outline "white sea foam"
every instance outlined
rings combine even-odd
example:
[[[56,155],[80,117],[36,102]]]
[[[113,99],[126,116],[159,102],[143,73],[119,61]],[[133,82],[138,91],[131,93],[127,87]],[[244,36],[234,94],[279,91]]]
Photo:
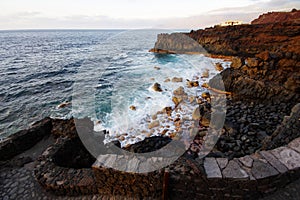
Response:
[[[198,55],[178,55],[180,64],[168,63],[163,65],[159,65],[160,70],[153,68],[158,65],[148,66],[135,66],[135,70],[132,75],[132,80],[128,80],[120,81],[114,85],[114,90],[112,104],[112,111],[107,117],[105,123],[95,125],[95,130],[98,131],[105,129],[109,131],[109,135],[107,133],[105,142],[109,142],[113,140],[120,140],[122,147],[142,140],[146,137],[160,135],[166,129],[168,129],[166,136],[170,136],[176,132],[174,122],[169,120],[169,117],[165,114],[161,114],[157,115],[157,119],[153,120],[152,116],[166,107],[170,107],[175,108],[172,98],[174,90],[181,86],[183,87],[188,96],[197,96],[207,89],[201,87],[202,84],[206,82],[215,75],[219,73],[215,68],[215,63],[220,62],[225,69],[229,66],[229,62],[225,62],[219,59],[214,59]],[[185,104],[180,107],[182,108],[172,112],[171,118],[174,119],[178,116],[182,118],[186,119],[181,128],[187,130],[192,124],[191,116],[196,104]],[[188,88],[186,84],[186,79],[198,81],[200,86],[196,88]],[[163,82],[167,78],[171,79],[177,77],[183,78],[183,82],[173,83],[175,82]],[[160,84],[163,91],[159,92],[153,91],[152,86],[156,82]],[[156,120],[160,122],[160,126],[150,129],[148,128],[148,124]],[[202,73],[209,69],[209,78],[201,78]],[[130,110],[131,105],[135,106],[137,110]]]

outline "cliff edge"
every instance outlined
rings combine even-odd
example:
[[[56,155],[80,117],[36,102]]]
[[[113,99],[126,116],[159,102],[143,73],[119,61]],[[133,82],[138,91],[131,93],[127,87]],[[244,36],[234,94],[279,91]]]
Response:
[[[268,13],[261,16],[251,24],[221,27],[208,28],[181,34],[193,39],[196,43],[208,53],[218,55],[234,56],[233,62],[230,68],[225,70],[221,73],[226,90],[233,93],[234,98],[241,100],[246,100],[264,102],[280,102],[295,105],[300,99],[300,17],[300,11],[294,10],[292,12],[280,13]],[[150,51],[158,53],[162,52],[166,53],[175,46],[180,47],[188,52],[190,52],[196,44],[191,45],[187,44],[178,46],[178,40],[173,39],[177,34],[167,34],[159,35],[155,47]],[[214,79],[209,83],[213,86],[218,86]]]
[[[269,12],[265,14],[260,15],[259,17],[251,22],[251,24],[264,24],[278,22],[286,22],[299,23],[300,21],[300,10],[294,9],[290,12]]]

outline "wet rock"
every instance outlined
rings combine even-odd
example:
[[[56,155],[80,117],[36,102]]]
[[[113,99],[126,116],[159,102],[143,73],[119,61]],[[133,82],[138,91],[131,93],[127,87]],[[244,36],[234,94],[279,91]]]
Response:
[[[159,83],[155,83],[152,87],[153,90],[157,92],[162,92],[163,91],[160,84]]]
[[[128,108],[131,108],[129,109],[135,111],[136,109],[136,107],[132,105]]]
[[[180,87],[173,91],[173,94],[177,96],[184,95],[185,94],[184,89],[181,85]]]
[[[202,116],[201,115],[199,106],[195,108],[192,114],[192,119],[195,120],[200,120]]]
[[[209,113],[205,113],[204,116],[201,117],[201,122],[200,120],[201,125],[205,127],[209,127],[210,125],[211,120],[210,115]]]
[[[175,105],[176,108],[183,100],[181,97],[174,97],[176,96],[172,97],[172,100]]]
[[[208,101],[209,101],[211,97],[209,92],[203,92],[201,95],[202,98]]]
[[[172,111],[172,107],[165,107],[162,112],[168,114],[166,115],[171,116]]]
[[[183,78],[179,77],[181,78],[177,77],[173,77],[172,80],[172,82],[183,82]]]
[[[166,78],[164,82],[170,82],[171,81],[170,78],[167,78],[167,80]]]
[[[189,98],[189,102],[192,104],[195,100],[196,98],[194,96],[190,96]]]
[[[197,87],[199,86],[199,82],[197,81],[191,81],[187,79],[187,86],[188,88]]]
[[[152,117],[152,120],[156,120],[157,118],[157,114],[153,114],[155,115],[152,115],[151,119]]]
[[[215,69],[218,71],[222,71],[224,68],[221,63],[216,63],[215,65]]]
[[[158,70],[162,69],[160,67],[156,66],[155,65],[154,69]]]
[[[148,125],[149,130],[150,129],[160,126],[160,122],[157,120],[154,121],[149,124]]]
[[[209,70],[207,68],[202,74],[201,78],[209,78]]]

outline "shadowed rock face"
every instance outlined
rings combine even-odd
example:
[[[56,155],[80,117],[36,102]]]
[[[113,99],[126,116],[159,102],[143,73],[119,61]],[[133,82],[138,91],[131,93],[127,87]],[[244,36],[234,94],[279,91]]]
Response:
[[[300,94],[300,62],[295,60],[289,59],[284,55],[284,57],[276,57],[272,58],[268,61],[263,61],[258,54],[256,57],[250,59],[246,59],[246,63],[242,65],[239,59],[233,61],[231,68],[225,70],[221,73],[226,91],[232,92],[234,98],[240,100],[249,100],[255,102],[265,103],[276,102],[276,103],[280,102],[294,105],[299,102]],[[209,83],[211,87],[215,87],[219,84],[217,79],[212,79]]]

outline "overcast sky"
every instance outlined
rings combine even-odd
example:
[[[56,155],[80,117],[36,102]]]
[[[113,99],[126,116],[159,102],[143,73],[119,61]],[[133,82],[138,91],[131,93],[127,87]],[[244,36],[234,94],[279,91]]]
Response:
[[[293,8],[300,9],[300,0],[180,0],[182,1],[174,0],[0,0],[0,6],[1,10],[0,15],[0,30],[15,29],[110,29],[117,28],[121,29],[136,28],[158,28],[181,29],[196,29],[214,25],[227,20],[241,20],[247,23],[258,17],[259,14],[270,11],[288,11]]]

